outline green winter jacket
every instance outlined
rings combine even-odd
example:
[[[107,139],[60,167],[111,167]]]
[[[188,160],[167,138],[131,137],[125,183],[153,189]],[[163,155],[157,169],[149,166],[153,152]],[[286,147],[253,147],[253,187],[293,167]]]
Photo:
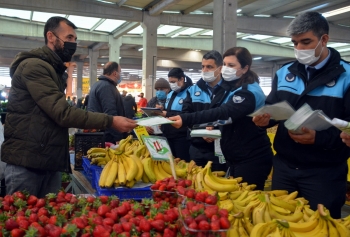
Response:
[[[63,76],[66,68],[59,57],[48,46],[42,47],[31,51],[19,53],[14,60],[10,68],[10,75],[12,78],[12,86],[9,95],[7,109],[7,115],[4,128],[4,132],[5,140],[1,148],[1,160],[9,164],[17,165],[40,170],[55,171],[62,171],[66,172],[70,171],[69,147],[68,127],[81,128],[87,128],[104,129],[110,127],[112,123],[113,117],[100,113],[87,112],[81,109],[71,106],[67,103],[64,91],[66,86],[66,82]]]

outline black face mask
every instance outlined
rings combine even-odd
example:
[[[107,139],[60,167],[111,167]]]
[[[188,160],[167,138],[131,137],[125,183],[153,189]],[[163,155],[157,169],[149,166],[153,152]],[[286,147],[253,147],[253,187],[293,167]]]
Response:
[[[57,48],[55,44],[55,53],[60,57],[63,62],[70,62],[76,50],[77,44],[77,43],[72,42],[68,42],[64,41],[58,37],[54,34],[56,37],[64,42],[64,44],[63,48],[58,47]]]

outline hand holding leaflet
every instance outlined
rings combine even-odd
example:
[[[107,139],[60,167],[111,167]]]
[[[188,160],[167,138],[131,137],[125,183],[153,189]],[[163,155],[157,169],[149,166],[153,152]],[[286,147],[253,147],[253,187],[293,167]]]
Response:
[[[319,131],[324,130],[330,127],[331,125],[328,121],[327,123],[323,117],[327,117],[323,112],[322,110],[312,110],[312,108],[306,103],[298,109],[291,117],[284,122],[285,127],[292,132],[296,134],[301,134],[302,132],[301,128],[302,129],[303,127],[314,130]]]
[[[258,115],[269,114],[271,117],[271,119],[278,120],[285,120],[291,117],[295,112],[295,111],[291,105],[286,101],[283,101],[278,103],[270,105],[266,105],[255,111],[251,114],[250,114],[247,116],[253,117]]]
[[[174,123],[174,122],[166,118],[160,116],[156,116],[154,117],[149,117],[141,119],[136,120],[137,124],[141,126],[151,126],[163,124],[169,124]]]

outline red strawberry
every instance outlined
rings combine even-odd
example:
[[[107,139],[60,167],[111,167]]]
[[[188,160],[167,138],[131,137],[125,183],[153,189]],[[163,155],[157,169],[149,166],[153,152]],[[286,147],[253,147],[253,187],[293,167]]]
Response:
[[[210,230],[210,223],[209,225],[208,221],[204,220],[201,220],[198,225],[198,228],[201,230]]]
[[[230,224],[229,220],[225,217],[220,217],[219,222],[220,220],[220,225],[222,229],[228,229],[230,228]]]

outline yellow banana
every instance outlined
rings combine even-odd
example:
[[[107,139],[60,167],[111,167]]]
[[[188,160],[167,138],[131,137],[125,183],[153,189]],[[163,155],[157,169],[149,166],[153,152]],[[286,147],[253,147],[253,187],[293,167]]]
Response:
[[[91,153],[86,156],[89,158],[89,159],[99,157],[105,157],[106,156],[106,152],[98,152],[96,153]]]
[[[136,183],[135,180],[130,180],[132,181],[127,181],[126,183],[126,187],[132,188],[135,184]]]
[[[277,212],[283,215],[287,215],[291,214],[291,211],[279,206],[277,206],[271,203],[271,207]]]
[[[96,158],[92,158],[90,164],[98,164],[99,162],[106,161],[108,162],[107,158],[106,160],[105,157],[94,157]]]
[[[150,182],[155,183],[157,179],[155,174],[154,171],[153,164],[153,160],[149,157],[148,157],[144,159],[143,158],[142,163],[144,168],[144,172],[145,172],[147,176],[150,181]]]
[[[129,157],[134,160],[138,168],[138,171],[135,177],[135,180],[138,181],[142,179],[143,173],[144,172],[142,163],[140,159],[134,155],[130,155]]]
[[[103,160],[97,163],[98,166],[102,166],[107,164],[107,161],[105,160]]]
[[[280,196],[289,194],[288,193],[288,191],[284,190],[270,190],[272,191],[268,191],[268,193],[272,194],[277,197]]]
[[[212,172],[214,176],[221,177],[226,175],[226,172],[224,171],[214,171]]]
[[[289,227],[291,231],[296,232],[308,232],[314,229],[319,223],[318,224],[319,220],[317,219],[315,219],[309,222],[299,223],[297,223],[289,222]]]
[[[233,210],[234,206],[234,205],[230,199],[228,199],[226,200],[218,202],[220,203],[218,204],[221,209],[225,209],[229,212],[231,212]]]
[[[135,156],[140,157],[142,154],[144,149],[145,151],[146,147],[145,145],[140,145],[140,147],[139,145],[135,151],[134,149],[134,155],[137,155]]]
[[[112,160],[108,162],[103,169],[100,176],[99,182],[99,186],[101,187],[105,187],[105,182],[108,175],[108,173],[111,167],[113,160]]]
[[[250,236],[255,237],[260,237],[264,236],[262,235],[267,227],[267,223],[259,223],[255,225],[254,226],[251,233],[250,232]]]
[[[142,182],[146,183],[150,183],[150,181],[146,173],[144,171],[142,174],[142,179],[141,177],[142,181]]]
[[[235,201],[240,201],[244,199],[248,196],[249,192],[250,191],[247,190],[243,191],[239,197],[237,197]]]
[[[256,208],[255,207],[252,213],[252,220],[254,225],[255,225],[259,223],[264,223],[264,213],[266,209],[266,204],[265,202],[261,202]]]
[[[112,162],[111,160],[112,164],[109,170],[108,175],[106,179],[105,184],[104,184],[106,188],[112,187],[113,184],[117,176],[118,170],[118,164],[117,162],[113,160]]]
[[[229,229],[227,233],[227,237],[240,237],[239,231],[238,230],[239,226],[238,221],[240,221],[236,218],[233,223],[232,226],[233,227]]]
[[[244,191],[237,191],[239,190],[232,192],[229,193],[229,198],[233,200],[237,199],[243,192]]]
[[[238,231],[240,235],[240,237],[249,237],[249,235],[244,228],[242,224],[242,220],[240,218],[239,221]]]
[[[284,201],[293,200],[298,196],[298,191],[295,191],[289,194],[285,197],[283,199]]]
[[[219,197],[219,200],[224,201],[222,200],[227,200],[228,198],[228,192],[219,192],[217,193]],[[204,180],[203,181],[204,183]]]
[[[157,164],[158,169],[162,177],[167,178],[172,177],[172,174],[168,174],[163,168],[162,163],[161,165],[162,161],[158,161]]]
[[[119,187],[120,186],[119,181],[117,176],[114,182],[114,187]]]
[[[123,186],[126,184],[126,171],[124,166],[120,158],[118,165],[118,180],[120,185]]]
[[[285,201],[275,197],[271,195],[269,198],[271,203],[277,206],[282,207],[286,209],[292,211],[290,212],[294,212],[296,208],[296,205],[294,205]]]
[[[225,182],[223,183],[219,183],[214,179],[219,177],[214,177],[211,173],[211,166],[212,162],[210,161],[209,161],[206,166],[206,172],[204,176],[204,180],[206,184],[207,184],[209,188],[215,191],[227,192],[231,192],[237,190],[238,186],[236,182],[236,180],[233,184],[232,182],[230,183]],[[228,180],[226,181],[230,181],[232,180]]]
[[[129,165],[126,160],[124,155],[121,155],[120,158],[121,163],[122,162],[125,169],[125,172],[129,171],[130,169]]]
[[[172,175],[172,173],[171,168],[169,163],[165,161],[161,161],[161,163],[163,170],[167,172],[168,174]]]
[[[125,156],[125,161],[126,161],[128,165],[128,169],[126,173],[126,180],[130,182],[133,181],[138,173],[138,167],[135,161],[131,157],[127,156]]]
[[[94,147],[90,148],[87,152],[88,155],[92,153],[106,153],[107,148],[103,148]]]
[[[270,214],[271,218],[278,219],[282,219],[291,222],[297,222],[304,217],[302,212],[295,212],[291,215],[284,215],[280,214],[277,212],[272,208],[270,203],[268,203],[268,207]]]
[[[204,176],[203,178],[204,174],[201,172],[199,172],[196,176],[196,191],[203,191],[205,190],[203,186],[204,180]]]
[[[245,218],[251,220],[252,220],[252,211],[262,202],[258,199],[254,201],[253,201],[246,206],[243,211],[244,217]]]

